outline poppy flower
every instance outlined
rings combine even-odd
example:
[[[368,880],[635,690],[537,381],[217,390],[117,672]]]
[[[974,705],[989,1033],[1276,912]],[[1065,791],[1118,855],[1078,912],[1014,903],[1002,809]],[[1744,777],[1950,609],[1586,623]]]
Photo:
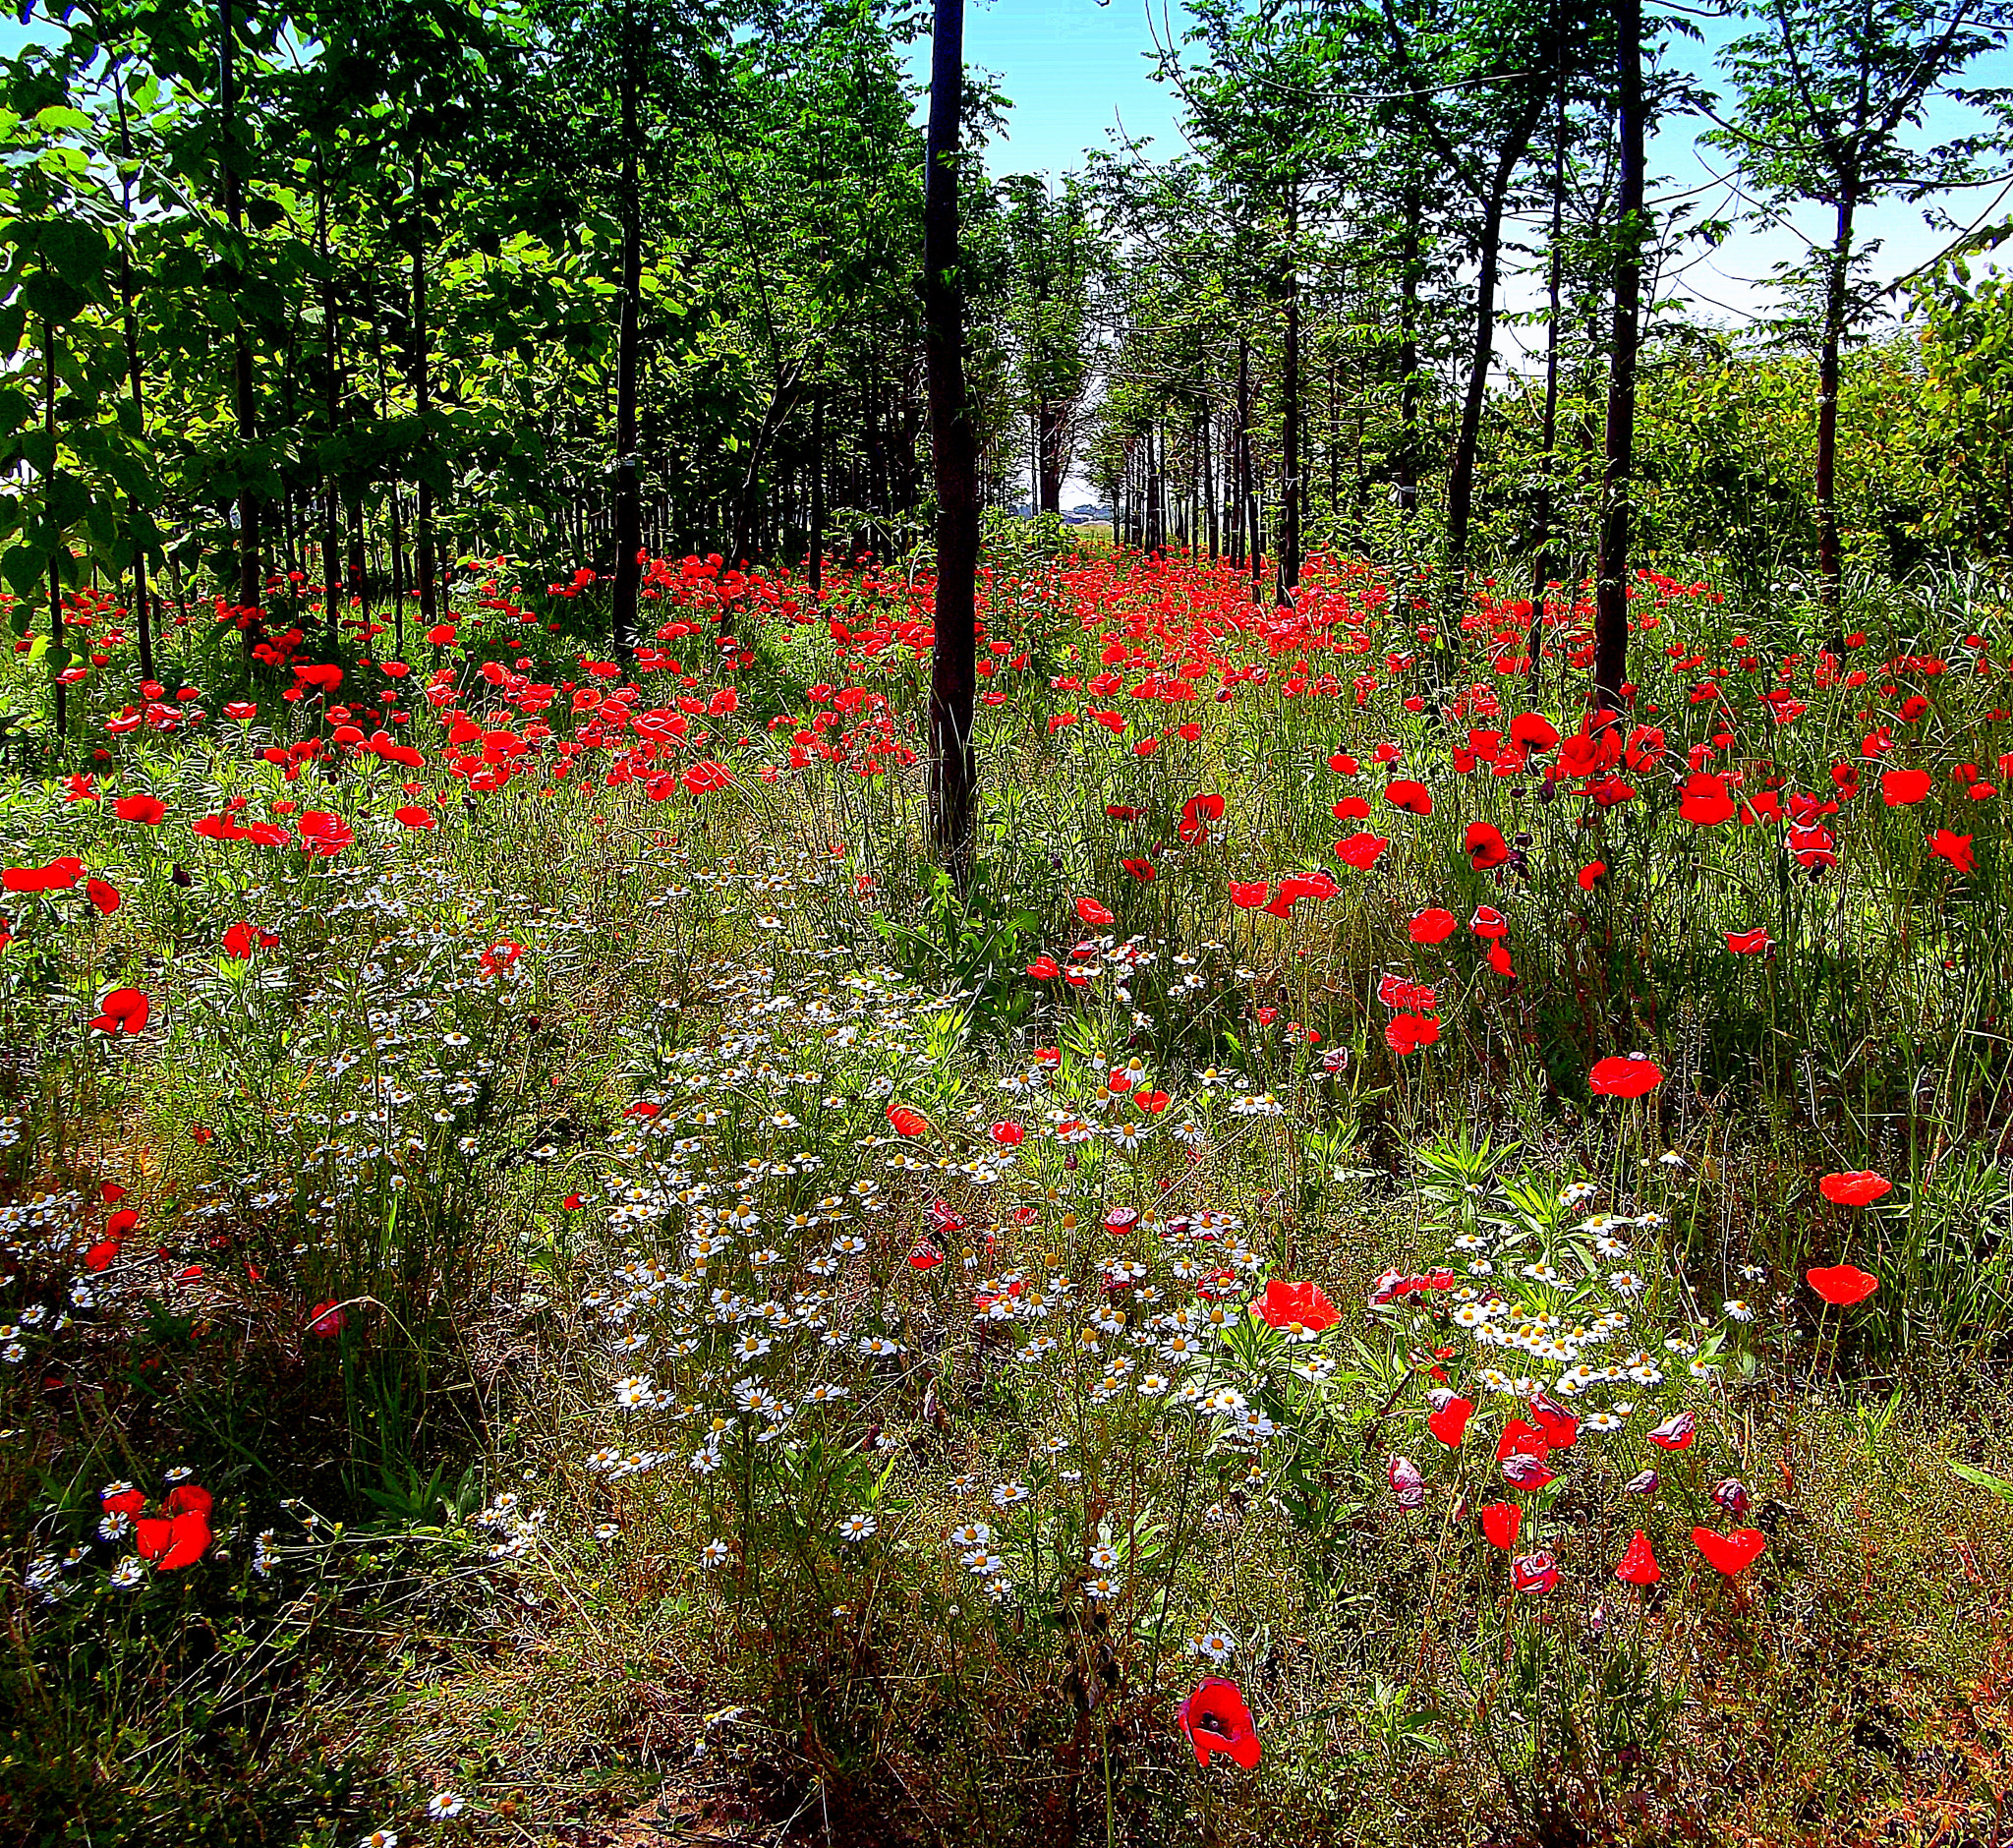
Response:
[[[1925,800],[1932,790],[1933,779],[1927,770],[1897,768],[1884,771],[1880,779],[1882,798],[1887,807],[1911,806]]]
[[[1459,1447],[1474,1409],[1472,1401],[1457,1396],[1450,1399],[1426,1419],[1427,1427],[1432,1435],[1451,1449]]]
[[[910,1268],[920,1271],[926,1271],[944,1262],[944,1254],[928,1242],[918,1243],[907,1259]]]
[[[405,805],[394,810],[394,819],[409,830],[427,830],[435,826],[434,818],[430,810],[421,805]]]
[[[1668,1450],[1685,1450],[1695,1441],[1697,1423],[1696,1415],[1689,1410],[1679,1412],[1648,1432],[1648,1441]]]
[[[1009,1121],[1002,1121],[991,1126],[991,1136],[997,1145],[1003,1147],[1018,1146],[1024,1139],[1026,1132],[1023,1126]]]
[[[1224,796],[1213,793],[1197,793],[1184,802],[1177,832],[1179,840],[1183,844],[1190,844],[1204,833],[1208,825],[1223,819],[1226,806]]]
[[[1273,1329],[1298,1329],[1317,1334],[1334,1325],[1340,1315],[1318,1285],[1309,1281],[1290,1282],[1275,1278],[1268,1282],[1264,1296],[1252,1305],[1257,1316]]]
[[[1542,753],[1552,749],[1560,742],[1560,734],[1555,726],[1541,715],[1527,712],[1513,718],[1508,732],[1512,743],[1527,750]]]
[[[1646,1535],[1639,1529],[1634,1534],[1621,1562],[1617,1566],[1615,1575],[1621,1582],[1641,1587],[1658,1583],[1662,1575]]]
[[[1555,1473],[1536,1456],[1520,1453],[1502,1459],[1500,1468],[1506,1480],[1519,1489],[1534,1491],[1543,1487],[1555,1479]]]
[[[1490,823],[1477,821],[1469,825],[1466,832],[1464,847],[1475,871],[1487,871],[1504,864],[1510,858],[1510,850],[1499,829]]]
[[[145,1027],[150,1011],[149,997],[143,991],[127,986],[111,990],[99,1003],[100,1012],[87,1023],[91,1028],[113,1035],[138,1033]]]
[[[1495,1458],[1499,1463],[1514,1455],[1525,1455],[1543,1461],[1549,1456],[1551,1445],[1543,1431],[1520,1419],[1514,1418],[1508,1421],[1500,1437]]]
[[[891,1103],[886,1110],[886,1118],[898,1136],[911,1139],[924,1135],[930,1128],[929,1120],[920,1112],[905,1105]]]
[[[1408,929],[1409,940],[1416,944],[1431,946],[1445,942],[1458,927],[1458,920],[1452,912],[1438,907],[1420,909],[1410,920]]]
[[[1151,883],[1156,877],[1156,871],[1151,862],[1141,858],[1127,858],[1121,861],[1122,868],[1141,883]]]
[[[341,1334],[347,1323],[346,1312],[337,1300],[333,1299],[315,1304],[307,1330],[319,1338],[328,1339]]]
[[[1766,1536],[1757,1530],[1750,1528],[1737,1529],[1724,1535],[1702,1527],[1695,1527],[1692,1531],[1693,1540],[1700,1553],[1715,1570],[1730,1578],[1738,1576],[1759,1556],[1766,1547]]]
[[[1555,1557],[1549,1550],[1539,1549],[1512,1560],[1512,1583],[1519,1592],[1534,1595],[1547,1594],[1557,1587],[1561,1576]]]
[[[1807,1280],[1818,1296],[1830,1306],[1851,1306],[1863,1300],[1878,1288],[1878,1278],[1847,1264],[1806,1270]]]
[[[101,915],[109,915],[119,908],[122,896],[115,888],[103,880],[92,878],[86,882],[86,890],[88,900]]]
[[[1541,1393],[1530,1401],[1529,1408],[1532,1422],[1541,1433],[1550,1449],[1555,1450],[1570,1448],[1576,1444],[1579,1427],[1578,1421],[1547,1396]]]
[[[1398,779],[1386,786],[1385,797],[1393,806],[1421,817],[1431,815],[1433,806],[1430,792],[1424,783],[1414,779]]]
[[[1646,1054],[1634,1053],[1624,1056],[1609,1056],[1597,1062],[1589,1072],[1589,1088],[1598,1094],[1639,1099],[1657,1088],[1663,1081],[1664,1073]]]
[[[119,798],[114,804],[114,814],[119,819],[150,826],[158,825],[165,818],[166,808],[158,798],[148,794],[135,794]]]
[[[130,1518],[140,1515],[145,1504],[145,1497],[140,1489],[131,1486],[101,1495],[102,1506],[108,1513],[125,1515]]]
[[[255,946],[254,932],[249,924],[241,922],[229,928],[222,936],[222,946],[227,955],[240,960],[250,958]]]
[[[346,821],[329,811],[306,810],[299,817],[299,832],[303,848],[321,857],[333,857],[354,841],[354,832]]]
[[[1871,1170],[1825,1174],[1818,1182],[1819,1190],[1825,1199],[1837,1204],[1853,1206],[1866,1206],[1876,1202],[1892,1190],[1893,1183]]]
[[[1726,942],[1729,953],[1746,955],[1766,953],[1772,946],[1772,940],[1764,927],[1756,927],[1746,932],[1726,932]]]
[[[44,866],[35,868],[6,868],[0,880],[6,891],[23,894],[74,889],[83,875],[83,861],[75,856],[61,856]]]
[[[1265,905],[1271,890],[1269,881],[1234,881],[1230,882],[1230,895],[1233,904],[1239,908],[1250,909]]]
[[[1086,896],[1077,898],[1074,905],[1075,913],[1084,924],[1094,927],[1101,927],[1112,924],[1115,920],[1115,915],[1105,904],[1093,897]]]
[[[1333,850],[1339,859],[1355,870],[1367,871],[1390,845],[1389,838],[1364,831],[1333,843]]]
[[[1491,969],[1506,980],[1516,980],[1516,972],[1513,961],[1504,943],[1499,940],[1490,943],[1486,959]]]
[[[165,1518],[139,1518],[135,1524],[136,1547],[142,1557],[153,1561],[160,1571],[180,1570],[199,1561],[214,1539],[205,1510],[191,1509]]]
[[[1702,770],[1690,776],[1684,785],[1679,810],[1682,819],[1697,827],[1717,826],[1734,818],[1738,806],[1724,779]]]
[[[1436,1043],[1440,1032],[1440,1023],[1436,1015],[1399,1012],[1386,1023],[1383,1037],[1393,1055],[1404,1057]]]
[[[1369,802],[1363,796],[1351,794],[1333,803],[1331,812],[1337,821],[1345,822],[1365,820],[1371,812]]]
[[[1513,1503],[1503,1502],[1488,1505],[1481,1510],[1480,1519],[1484,1536],[1489,1543],[1507,1552],[1514,1546],[1521,1529],[1522,1517],[1521,1507]]]
[[[1422,1474],[1409,1459],[1402,1456],[1393,1456],[1387,1462],[1387,1479],[1399,1507],[1409,1512],[1422,1506],[1425,1499],[1425,1488]]]
[[[1594,861],[1581,868],[1576,876],[1578,885],[1582,892],[1590,892],[1608,870],[1604,862]]]
[[[1163,1090],[1142,1090],[1134,1091],[1133,1102],[1142,1111],[1149,1115],[1158,1115],[1165,1111],[1171,1101],[1170,1094]]]
[[[1027,966],[1027,974],[1034,979],[1044,981],[1057,979],[1062,973],[1061,967],[1053,957],[1043,953]]]
[[[1261,1750],[1250,1713],[1236,1684],[1219,1676],[1205,1679],[1179,1705],[1177,1721],[1195,1752],[1198,1764],[1206,1767],[1215,1754],[1226,1753],[1243,1769],[1253,1769],[1260,1761]]]
[[[1472,935],[1486,942],[1498,941],[1507,936],[1509,927],[1507,918],[1497,909],[1489,905],[1479,905],[1469,921],[1468,927]]]
[[[1927,838],[1931,856],[1946,860],[1957,872],[1968,875],[1975,871],[1973,844],[1974,837],[1969,835],[1960,836],[1947,829],[1938,829]]]
[[[733,785],[734,779],[724,765],[715,760],[703,760],[690,766],[684,773],[680,780],[687,791],[695,796],[719,791]]]

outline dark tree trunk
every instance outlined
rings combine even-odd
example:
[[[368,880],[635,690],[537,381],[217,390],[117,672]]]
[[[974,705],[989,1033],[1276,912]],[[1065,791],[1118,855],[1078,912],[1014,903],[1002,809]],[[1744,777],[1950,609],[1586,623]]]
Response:
[[[1036,419],[1039,477],[1039,512],[1059,514],[1064,468],[1064,452],[1068,419],[1066,407],[1044,400],[1037,406]]]
[[[341,414],[341,364],[336,310],[336,288],[328,242],[325,178],[318,155],[316,162],[317,247],[322,271],[321,292],[325,341],[324,415],[326,436],[333,442],[339,431]],[[331,466],[322,473],[322,562],[324,624],[330,654],[339,646],[343,584],[337,470]]]
[[[431,414],[431,392],[425,263],[425,221],[421,187],[422,175],[417,158],[413,170],[414,217],[411,273],[414,351],[414,382],[416,413],[422,427],[421,439],[431,459],[431,437],[426,427]],[[431,627],[436,618],[435,571],[432,490],[424,472],[425,463],[416,473],[415,554],[418,610],[421,620]]]
[[[1400,445],[1394,475],[1400,513],[1409,522],[1417,508],[1420,374],[1417,338],[1423,209],[1420,189],[1415,182],[1407,187],[1403,200],[1399,314],[1399,355]]]
[[[1551,180],[1551,212],[1548,251],[1546,346],[1539,472],[1534,513],[1531,611],[1527,640],[1528,683],[1534,704],[1541,668],[1547,589],[1553,577],[1552,528],[1559,385],[1559,338],[1563,270],[1563,217],[1567,125],[1563,55],[1554,99],[1553,170]]]
[[[1838,627],[1842,576],[1835,491],[1835,469],[1842,346],[1846,320],[1847,293],[1858,188],[1856,177],[1843,188],[1836,203],[1836,237],[1828,262],[1819,365],[1819,389],[1814,475],[1818,551],[1818,600],[1834,630]],[[1832,649],[1839,653],[1843,645],[1833,636]]]
[[[1635,422],[1642,248],[1644,240],[1645,110],[1643,87],[1641,0],[1617,0],[1618,56],[1617,81],[1620,156],[1609,388],[1605,429],[1602,508],[1596,589],[1594,697],[1600,710],[1619,711],[1624,704],[1627,672],[1633,445]]]
[[[808,587],[814,600],[823,596],[823,553],[825,547],[825,482],[824,386],[822,381],[814,387],[809,493]]]
[[[1284,280],[1285,310],[1282,407],[1282,511],[1276,595],[1279,605],[1289,604],[1297,586],[1300,566],[1302,483],[1300,475],[1301,394],[1300,364],[1300,307],[1297,265],[1297,198],[1289,201]]]
[[[132,146],[123,87],[115,71],[113,87],[119,126],[122,158],[127,168],[122,177],[122,217],[120,247],[120,285],[129,383],[137,430],[144,442],[146,434],[146,416],[130,244],[133,210]],[[146,575],[146,546],[141,535],[142,510],[136,495],[129,494],[128,504],[134,582],[134,605],[142,681],[152,681],[155,676],[153,633]]]
[[[927,132],[923,301],[932,456],[937,495],[937,590],[929,717],[932,830],[938,853],[962,890],[968,882],[974,858],[976,817],[975,700],[975,585],[979,544],[979,506],[976,448],[966,397],[958,220],[963,0],[935,0],[932,75]]]
[[[225,216],[234,241],[227,270],[235,287],[242,283],[243,198],[241,181],[229,150],[238,138],[235,45],[236,33],[233,0],[221,0],[219,47],[219,105],[224,137],[220,175]],[[247,452],[242,465],[250,465],[249,451],[256,438],[256,408],[252,353],[249,338],[234,301],[233,365],[235,412],[240,444]],[[248,487],[239,494],[239,604],[250,608],[258,606],[262,588],[259,567],[259,502]]]
[[[611,601],[613,645],[618,661],[627,665],[636,647],[637,613],[642,571],[637,444],[637,385],[640,302],[640,203],[638,199],[637,80],[629,63],[634,51],[625,37],[621,101],[624,176],[622,209],[621,295],[616,376],[614,501],[614,568]]]

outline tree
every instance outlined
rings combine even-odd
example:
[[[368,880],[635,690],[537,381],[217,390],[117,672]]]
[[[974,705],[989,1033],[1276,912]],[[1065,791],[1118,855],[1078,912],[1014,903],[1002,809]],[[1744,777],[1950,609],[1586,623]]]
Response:
[[[2013,42],[2013,3],[1988,0],[1744,0],[1739,17],[1763,26],[1729,44],[1720,60],[1733,84],[1733,105],[1701,139],[1732,152],[1762,209],[1776,215],[1807,202],[1828,206],[1833,217],[1829,241],[1812,244],[1808,260],[1782,268],[1784,283],[1815,296],[1815,307],[1791,324],[1817,346],[1819,392],[1814,467],[1819,604],[1836,610],[1842,574],[1835,491],[1840,354],[1871,303],[1863,272],[1878,244],[1856,241],[1860,212],[1891,198],[1908,202],[1982,180],[1981,155],[2006,150],[2005,134],[1982,133],[1917,147],[1932,100],[1977,60]],[[2003,123],[2008,91],[1956,91],[1961,99],[1993,107]]]
[[[1089,283],[1095,260],[1085,202],[1074,181],[1065,181],[1061,197],[1053,197],[1039,176],[1012,176],[1000,184],[1007,204],[1005,227],[1010,267],[1006,313],[1016,379],[1030,423],[1031,499],[1038,512],[1059,513],[1062,487],[1072,459],[1075,412],[1089,377]]]
[[[932,833],[940,856],[962,890],[970,879],[974,854],[976,814],[976,762],[973,732],[976,686],[976,578],[980,532],[977,449],[966,393],[959,240],[959,147],[964,99],[962,0],[935,0],[930,106],[927,132],[922,294],[933,469],[937,497],[937,587],[928,722]]]

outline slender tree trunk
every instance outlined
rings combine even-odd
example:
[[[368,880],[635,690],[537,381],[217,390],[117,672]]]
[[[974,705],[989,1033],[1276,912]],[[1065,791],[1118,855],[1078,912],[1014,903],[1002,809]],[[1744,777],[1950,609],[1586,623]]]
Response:
[[[964,378],[959,229],[959,139],[963,77],[963,0],[935,0],[932,71],[927,134],[923,303],[932,456],[937,495],[937,592],[929,715],[932,828],[937,850],[962,891],[968,884],[974,860],[976,817],[975,700],[975,585],[979,544],[979,510],[976,452]]]
[[[1406,187],[1402,207],[1398,367],[1399,371],[1400,445],[1394,474],[1400,512],[1409,523],[1417,509],[1420,373],[1417,334],[1420,284],[1423,208],[1420,186],[1414,181]]]
[[[341,362],[336,308],[336,286],[327,234],[326,184],[321,158],[316,154],[317,246],[321,269],[321,302],[324,323],[324,422],[328,440],[336,439],[341,421]],[[322,471],[322,563],[324,621],[328,649],[333,653],[340,643],[340,615],[344,601],[337,468],[329,467]]]
[[[624,175],[622,208],[621,295],[616,384],[614,497],[615,564],[611,597],[614,651],[626,666],[635,650],[641,571],[641,544],[637,445],[637,384],[640,303],[640,203],[638,198],[638,162],[637,79],[629,63],[630,47],[626,43],[621,97]],[[632,30],[625,7],[625,32]]]
[[[1619,711],[1625,703],[1633,483],[1632,476],[1642,254],[1647,229],[1644,219],[1645,139],[1641,0],[1618,0],[1616,21],[1618,39],[1617,87],[1620,156],[1609,386],[1604,446],[1602,509],[1596,590],[1594,697],[1600,710]]]
[[[1043,399],[1037,407],[1037,455],[1040,472],[1040,512],[1059,515],[1064,464],[1064,450],[1068,419],[1066,407]]]
[[[133,217],[133,152],[123,86],[115,69],[113,88],[118,117],[122,161],[122,215],[120,241],[120,292],[130,392],[138,436],[146,441],[146,412],[130,246]],[[142,510],[137,494],[128,494],[128,507],[134,582],[134,603],[142,681],[152,681],[155,676],[153,634],[146,574],[146,546],[141,535]]]
[[[220,176],[225,215],[232,237],[232,250],[227,268],[235,293],[242,282],[243,186],[229,150],[240,139],[237,120],[236,27],[233,0],[221,0],[219,47],[219,109],[224,130]],[[256,409],[252,353],[249,338],[234,300],[233,364],[235,412],[240,445],[248,452],[243,464],[249,466],[249,451],[256,438]],[[262,589],[259,566],[259,502],[249,487],[239,494],[239,605],[256,608]]]
[[[1298,201],[1296,193],[1290,197],[1286,228],[1284,378],[1283,383],[1282,516],[1276,598],[1281,606],[1290,603],[1298,583],[1301,558],[1301,507],[1303,491],[1300,469],[1301,404],[1300,354],[1300,307],[1297,257]]]
[[[411,275],[414,351],[414,383],[416,414],[422,426],[421,441],[431,452],[431,438],[426,427],[431,415],[431,392],[425,262],[425,223],[420,163],[416,157],[413,171],[414,216]],[[423,469],[416,472],[415,555],[418,611],[421,621],[431,627],[437,617],[432,492]]]
[[[1563,55],[1555,89],[1550,231],[1548,244],[1546,347],[1540,459],[1534,518],[1531,610],[1526,647],[1528,683],[1534,705],[1540,677],[1547,589],[1553,577],[1552,528],[1559,377],[1559,339],[1563,271],[1563,217],[1567,125]]]
[[[50,671],[52,676],[54,732],[59,753],[67,738],[67,685],[60,676],[66,664],[60,655],[65,646],[58,554],[65,544],[51,519],[50,551],[48,568]],[[44,366],[44,432],[49,455],[44,473],[45,502],[53,510],[58,470],[57,375],[52,332],[45,318],[42,327]]]
[[[808,588],[814,600],[821,598],[823,589],[823,553],[825,547],[825,449],[824,417],[825,389],[822,380],[814,386],[812,414],[812,449],[809,493]]]
[[[1842,576],[1835,491],[1835,469],[1841,362],[1858,186],[1856,175],[1842,190],[1836,203],[1836,234],[1827,265],[1824,317],[1819,361],[1819,392],[1814,475],[1818,551],[1818,603],[1834,630],[1838,627]],[[1841,652],[1842,644],[1832,638],[1833,652]]]
[[[1205,398],[1200,419],[1198,460],[1201,498],[1204,510],[1208,554],[1213,563],[1219,558],[1221,538],[1219,492],[1216,477],[1213,434],[1214,419],[1210,405]]]

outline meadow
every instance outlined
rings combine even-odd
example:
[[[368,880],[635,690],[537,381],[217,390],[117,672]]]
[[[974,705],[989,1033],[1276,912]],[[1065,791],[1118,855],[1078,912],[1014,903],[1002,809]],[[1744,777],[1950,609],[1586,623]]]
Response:
[[[0,1834],[68,1843],[865,1842],[1995,1843],[2013,1765],[2013,1398],[2006,1390],[2013,630],[1986,578],[1849,583],[1840,612],[1638,573],[1626,712],[1588,712],[1588,593],[1555,586],[1543,606],[1359,558],[1315,559],[1292,607],[1259,603],[1230,563],[1103,548],[1000,520],[980,570],[980,845],[964,892],[927,853],[923,719],[935,587],[916,560],[741,574],[715,557],[652,558],[634,657],[604,658],[604,587],[589,569],[463,559],[433,624],[269,582],[263,606],[163,604],[158,678],[134,695],[132,617],[108,591],[66,594],[68,735],[51,735],[38,642],[16,645],[1,810]]]

